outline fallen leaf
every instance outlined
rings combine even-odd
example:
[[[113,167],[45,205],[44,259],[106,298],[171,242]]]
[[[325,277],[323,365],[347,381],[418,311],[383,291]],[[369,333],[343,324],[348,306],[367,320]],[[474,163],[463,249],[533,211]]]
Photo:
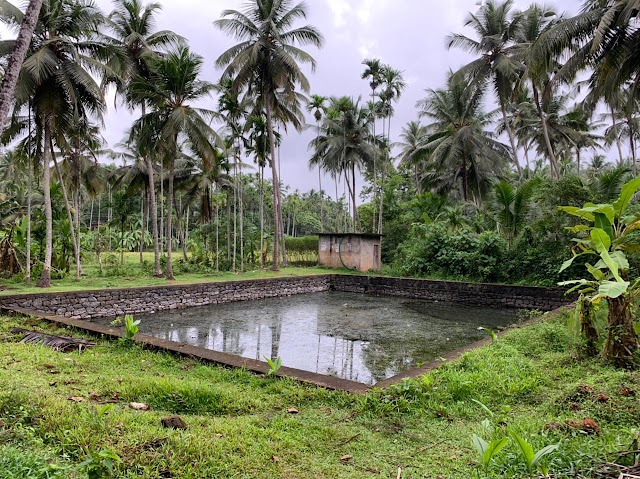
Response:
[[[54,386],[58,383],[55,381],[53,381],[49,383],[49,386],[53,387]]]
[[[293,407],[290,408],[286,411],[291,414],[297,414],[299,413],[298,409],[297,409]]]
[[[344,462],[351,460],[354,457],[351,455],[342,455],[344,456],[340,457],[340,460]]]
[[[72,396],[68,398],[68,399],[74,402],[84,402],[85,400],[85,398],[78,396]]]
[[[0,428],[4,427],[4,421],[0,420]]]
[[[218,438],[222,438],[224,437],[223,434],[217,433],[218,434],[214,434],[214,437]]]
[[[605,403],[609,401],[610,400],[609,396],[603,393],[599,393],[601,394],[598,394],[597,399],[598,402]]]
[[[64,358],[63,357],[64,361],[71,362],[75,361],[71,358]]]
[[[142,403],[133,402],[129,403],[129,405],[130,408],[136,410],[146,411],[150,409],[150,407],[148,404]]]
[[[271,455],[271,460],[274,462],[279,462],[280,460],[281,459],[277,456],[273,455]]]

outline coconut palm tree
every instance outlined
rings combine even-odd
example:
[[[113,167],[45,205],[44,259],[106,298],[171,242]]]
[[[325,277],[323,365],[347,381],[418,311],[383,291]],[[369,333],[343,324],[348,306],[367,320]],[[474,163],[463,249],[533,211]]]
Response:
[[[75,245],[76,279],[79,280],[82,271],[81,264],[81,244],[80,237],[81,227],[80,216],[82,195],[83,189],[89,197],[94,198],[103,191],[104,181],[102,168],[98,162],[98,156],[105,152],[103,149],[105,142],[97,125],[89,123],[86,118],[77,118],[72,126],[72,130],[62,137],[58,137],[56,141],[62,153],[64,160],[59,169],[62,177],[61,184],[64,188],[64,179],[70,186],[74,229],[76,236]]]
[[[382,63],[380,59],[375,58],[371,59],[365,59],[362,63],[366,67],[360,78],[364,80],[369,80],[369,85],[371,89],[371,95],[367,107],[372,117],[372,128],[373,136],[376,137],[376,119],[381,116],[382,109],[381,102],[376,102],[377,92],[383,81],[383,76],[386,66]],[[373,190],[373,197],[372,202],[373,206],[372,225],[372,231],[376,231],[376,223],[377,219],[376,210],[378,192],[377,175],[377,163],[375,158],[372,165],[373,175],[373,180],[372,184]]]
[[[199,79],[202,67],[202,58],[194,54],[186,46],[178,46],[162,56],[149,58],[150,74],[148,78],[138,76],[130,85],[130,96],[137,102],[146,102],[151,110],[136,121],[131,130],[132,137],[139,137],[141,154],[148,155],[155,153],[168,164],[168,189],[167,194],[168,212],[166,224],[167,250],[166,278],[170,280],[174,279],[172,264],[172,245],[175,163],[178,156],[180,143],[184,140],[188,140],[190,149],[208,166],[216,162],[216,145],[221,143],[219,136],[210,126],[210,122],[217,118],[217,114],[210,110],[195,107],[191,105],[209,96],[213,91],[214,85]]]
[[[618,95],[616,108],[614,109],[612,114],[621,120],[611,125],[605,132],[608,143],[627,141],[629,150],[633,175],[637,177],[637,145],[640,140],[640,116],[638,113],[640,110],[640,101],[631,86],[620,90]]]
[[[479,57],[463,67],[461,71],[472,78],[474,83],[484,84],[488,80],[490,80],[500,108],[503,120],[503,124],[509,138],[511,149],[512,157],[520,177],[522,177],[522,170],[518,158],[518,152],[515,134],[508,116],[508,107],[513,93],[514,85],[517,81],[521,65],[514,54],[518,47],[515,40],[521,18],[520,14],[514,11],[514,0],[489,0],[481,6],[477,14],[469,14],[465,23],[465,27],[470,27],[474,30],[476,38],[471,38],[461,34],[452,34],[447,38],[447,48],[457,47]]]
[[[0,89],[0,126],[3,128],[11,110],[12,102],[15,92],[21,68],[30,46],[37,23],[43,0],[30,0],[28,5],[24,14],[7,0],[0,0],[0,7],[2,17],[9,16],[14,16],[16,24],[20,22],[20,29],[8,61],[8,65],[4,72]]]
[[[116,0],[114,9],[107,18],[107,29],[106,38],[112,44],[122,47],[126,55],[124,59],[114,56],[111,61],[113,69],[120,74],[107,78],[108,82],[115,83],[120,94],[126,97],[128,84],[136,77],[148,78],[150,71],[148,59],[164,52],[171,46],[184,43],[184,39],[171,31],[155,29],[156,18],[162,7],[159,3],[143,4],[141,0]],[[163,275],[160,264],[160,237],[158,227],[158,208],[155,187],[155,170],[151,157],[147,156],[145,160],[149,185],[149,200],[151,213],[152,233],[154,249],[154,276],[159,277]],[[146,112],[147,103],[143,100],[140,104],[130,106],[141,106],[143,116]]]
[[[509,154],[508,149],[489,132],[488,128],[493,122],[494,113],[485,113],[482,109],[483,88],[468,88],[469,81],[450,72],[446,89],[434,90],[427,90],[427,96],[417,104],[421,117],[427,118],[432,122],[426,125],[430,133],[425,148],[429,155],[429,162],[436,167],[431,176],[441,189],[455,189],[458,185],[462,192],[463,201],[469,200],[472,192],[478,201],[487,190],[493,178],[500,175]]]
[[[391,127],[391,123],[394,112],[392,103],[398,102],[402,94],[406,88],[406,83],[403,77],[403,72],[395,69],[388,65],[383,66],[382,85],[383,88],[380,94],[383,122],[383,138],[385,134],[384,119],[388,122],[386,131],[385,154],[381,169],[380,178],[380,186],[377,229],[378,234],[382,234],[384,197],[383,193],[387,170],[390,162],[390,152],[392,145],[390,137]]]
[[[640,40],[640,0],[586,0],[581,12],[573,17],[567,18],[541,35],[537,47],[539,55],[549,50],[558,53],[569,53],[569,59],[558,74],[561,78],[572,78],[580,69],[589,68],[591,72],[590,85],[597,98],[603,97],[607,99],[612,95],[626,82],[631,81],[637,87],[640,83],[640,58],[637,53]]]
[[[270,146],[274,205],[274,221],[276,237],[283,234],[283,229],[280,186],[275,158],[274,119],[278,104],[294,103],[296,88],[301,88],[305,93],[310,91],[309,81],[298,64],[309,64],[315,71],[315,60],[299,46],[309,45],[320,47],[323,42],[322,34],[313,27],[309,25],[294,28],[294,22],[307,17],[306,7],[304,3],[295,4],[290,0],[252,0],[245,3],[244,11],[228,10],[222,12],[222,18],[215,22],[215,26],[241,42],[223,53],[217,60],[217,66],[224,67],[223,78],[232,78],[234,91],[239,92],[245,89],[255,91],[264,107]],[[273,269],[278,271],[278,241],[274,241],[274,260]],[[278,95],[287,99],[287,102],[279,101]]]
[[[326,103],[329,99],[323,95],[312,94],[307,104],[307,112],[313,113],[316,123],[316,129],[318,135],[319,133],[319,126],[327,107]],[[322,199],[322,169],[319,165],[318,167],[319,193]],[[323,220],[324,216],[323,211],[323,201],[320,201],[320,218],[321,232],[324,232],[324,224]]]
[[[543,104],[553,93],[554,82],[550,77],[550,73],[560,68],[555,58],[553,51],[549,49],[541,49],[540,44],[542,36],[553,27],[557,21],[557,16],[554,10],[548,7],[534,4],[523,13],[515,39],[518,48],[521,52],[520,57],[526,67],[520,79],[523,83],[528,81],[531,87],[535,106],[539,117],[547,156],[550,164],[553,177],[558,179],[560,175],[557,156],[551,141],[547,118]]]
[[[400,157],[400,164],[408,167],[413,170],[416,190],[417,194],[421,194],[421,167],[427,155],[427,151],[425,147],[427,143],[428,135],[428,130],[418,121],[412,121],[403,127],[401,135],[401,141],[397,144],[401,148]]]
[[[351,200],[354,228],[358,229],[358,217],[356,201],[357,196],[356,183],[356,170],[364,168],[371,164],[376,156],[380,154],[379,147],[381,142],[372,136],[372,118],[367,109],[360,106],[360,97],[356,100],[346,97],[340,98],[331,98],[327,114],[320,128],[319,134],[308,146],[314,152],[309,165],[320,167],[336,176],[345,175],[346,182]]]
[[[53,158],[54,131],[57,138],[61,132],[70,131],[74,119],[90,116],[100,117],[105,107],[103,92],[91,73],[105,73],[104,61],[114,52],[100,41],[97,32],[103,20],[101,13],[93,4],[82,0],[44,0],[29,52],[23,64],[16,92],[15,101],[17,110],[28,106],[33,110],[36,126],[41,132],[42,143],[37,148],[43,159],[43,180],[46,239],[43,270],[38,287],[50,287],[53,233],[50,188],[50,165]],[[8,25],[15,25],[18,20],[16,16],[3,16],[2,21]],[[0,51],[11,51],[7,40],[0,43]]]

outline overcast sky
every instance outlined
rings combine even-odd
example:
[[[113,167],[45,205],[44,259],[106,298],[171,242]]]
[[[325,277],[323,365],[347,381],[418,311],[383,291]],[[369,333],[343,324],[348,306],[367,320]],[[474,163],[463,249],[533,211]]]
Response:
[[[369,91],[368,81],[361,80],[363,58],[375,57],[403,71],[408,87],[397,105],[392,127],[392,139],[398,135],[402,126],[416,117],[415,102],[424,96],[424,89],[442,87],[448,70],[457,68],[470,59],[466,54],[458,50],[448,51],[445,47],[445,36],[452,32],[464,32],[464,21],[468,12],[477,11],[480,2],[476,0],[308,0],[308,23],[317,27],[326,38],[322,50],[307,49],[317,61],[317,72],[310,76],[312,92],[326,96],[367,96]],[[193,51],[204,57],[203,78],[216,83],[220,76],[214,62],[221,53],[234,44],[234,40],[226,36],[213,27],[213,23],[224,9],[239,9],[247,0],[159,0],[164,7],[158,18],[158,28],[172,30],[187,38]],[[309,171],[307,164],[310,155],[307,146],[314,133],[310,132],[299,134],[294,131],[284,138],[281,153],[283,182],[304,191],[317,187],[317,174]],[[120,140],[135,118],[120,107],[115,112],[111,103],[103,135],[112,146]],[[582,2],[578,0],[557,0],[551,3],[561,12],[575,13]],[[112,0],[95,0],[105,14],[112,10]],[[523,9],[531,2],[516,0],[517,7]],[[215,103],[212,99],[209,107],[213,108]]]

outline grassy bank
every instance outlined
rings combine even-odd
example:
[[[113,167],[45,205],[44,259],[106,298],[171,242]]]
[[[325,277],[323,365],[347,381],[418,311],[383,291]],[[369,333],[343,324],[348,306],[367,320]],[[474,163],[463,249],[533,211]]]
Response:
[[[640,404],[626,389],[640,392],[640,374],[613,369],[596,360],[578,360],[575,340],[567,334],[562,317],[511,332],[492,345],[470,353],[426,377],[387,391],[355,396],[297,384],[289,380],[262,378],[241,370],[232,370],[99,339],[96,347],[81,353],[62,354],[40,346],[20,344],[9,329],[23,325],[61,332],[49,324],[18,318],[1,318],[0,335],[0,477],[87,477],[88,466],[105,467],[110,452],[120,457],[115,462],[116,477],[145,478],[171,477],[288,478],[330,478],[397,477],[399,467],[403,478],[473,478],[478,457],[470,442],[472,434],[499,437],[505,427],[520,434],[536,448],[556,443],[560,447],[548,460],[549,467],[561,477],[576,469],[588,469],[595,458],[604,459],[607,453],[631,448],[640,411]],[[526,477],[513,440],[490,467],[489,477]],[[601,427],[597,435],[562,426],[545,430],[545,424],[591,418]],[[174,413],[182,416],[188,427],[184,430],[163,429],[159,420]],[[480,423],[491,415],[473,400],[479,400],[498,415],[490,419],[497,429],[491,434]],[[128,406],[131,401],[149,404],[150,411],[137,411]],[[91,464],[80,464],[93,457]]]
[[[46,291],[50,292],[73,291],[92,289],[114,288],[148,286],[171,284],[185,284],[216,281],[227,281],[243,279],[256,279],[277,277],[300,276],[318,274],[325,274],[333,271],[325,268],[315,267],[295,267],[283,268],[278,272],[274,272],[268,269],[248,269],[241,273],[208,271],[204,272],[194,272],[192,266],[177,260],[174,272],[176,280],[168,281],[164,278],[156,278],[152,276],[153,253],[145,252],[143,256],[144,264],[140,264],[139,253],[125,253],[123,264],[105,264],[101,275],[98,264],[92,261],[83,262],[83,275],[80,281],[75,280],[75,269],[60,279],[53,279],[51,288],[44,290],[35,286],[38,278],[34,276],[31,287],[26,286],[22,277],[18,277],[8,280],[0,280],[0,285],[5,286],[0,294],[34,293]]]

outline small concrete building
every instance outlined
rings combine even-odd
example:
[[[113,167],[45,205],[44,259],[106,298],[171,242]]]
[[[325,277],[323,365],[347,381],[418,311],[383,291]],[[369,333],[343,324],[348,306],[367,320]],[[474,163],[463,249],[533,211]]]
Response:
[[[339,233],[319,233],[319,265],[333,268],[346,268],[366,272],[371,270],[378,271],[381,269],[381,248],[382,236],[375,234]]]

